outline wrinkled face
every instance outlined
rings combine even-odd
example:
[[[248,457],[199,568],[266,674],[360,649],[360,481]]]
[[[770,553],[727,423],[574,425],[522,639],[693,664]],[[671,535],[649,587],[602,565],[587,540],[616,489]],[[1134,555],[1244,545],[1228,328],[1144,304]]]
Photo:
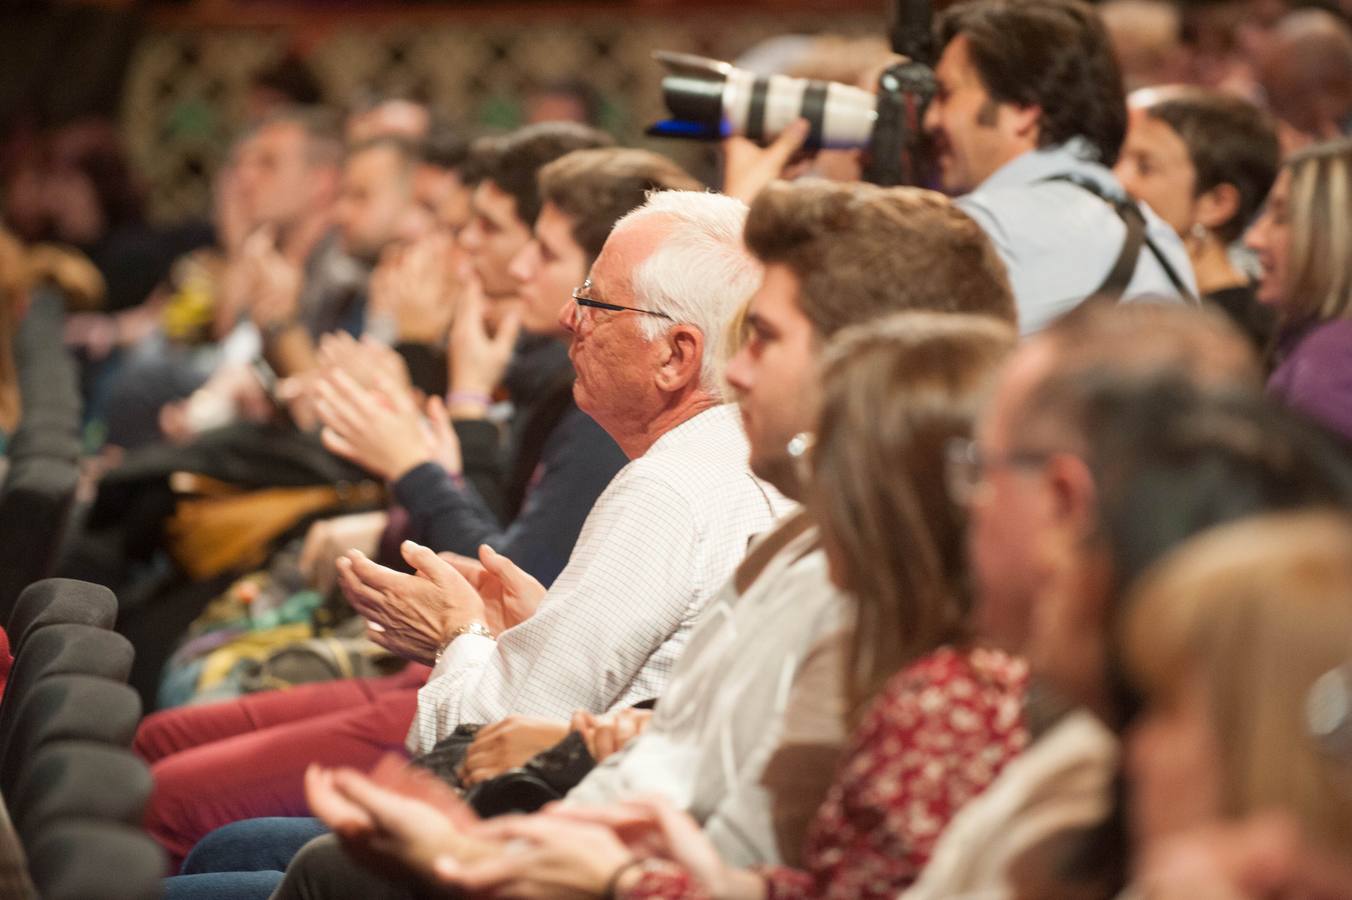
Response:
[[[976,618],[979,632],[1003,648],[1019,654],[1026,651],[1031,636],[1034,605],[1051,578],[1052,564],[1044,555],[1053,523],[1052,501],[1039,468],[1011,463],[1021,448],[1011,422],[1030,391],[1046,374],[1051,348],[1035,340],[1022,346],[1007,364],[995,392],[976,428],[976,442],[983,466],[969,503],[968,554],[976,591]]]
[[[538,334],[561,334],[560,316],[572,307],[571,292],[586,279],[588,261],[584,250],[573,238],[574,220],[550,203],[545,203],[536,222],[533,237],[512,260],[509,273],[518,281],[517,294],[522,301],[522,324],[528,330]]]
[[[349,157],[343,169],[339,200],[335,210],[335,220],[341,234],[344,249],[349,255],[373,262],[386,247],[397,241],[410,239],[416,236],[417,211],[412,199],[412,180],[404,170],[398,152],[391,147],[375,146]]]
[[[644,421],[662,402],[654,380],[665,344],[661,338],[649,341],[640,329],[639,317],[645,313],[581,307],[571,301],[562,308],[559,317],[560,326],[573,335],[569,354],[577,373],[573,392],[577,405],[611,433],[629,429],[629,423]],[[650,219],[637,221],[611,234],[591,269],[588,294],[597,301],[645,309],[645,300],[635,296],[630,284],[631,272],[657,248],[666,227]]]
[[[510,263],[531,238],[531,227],[517,215],[515,198],[500,189],[494,182],[486,179],[477,186],[472,196],[470,221],[459,233],[459,243],[468,254],[488,298],[505,299],[514,296],[517,281],[509,274]]]
[[[1195,670],[1179,685],[1173,697],[1151,703],[1129,731],[1127,742],[1127,765],[1132,785],[1130,794],[1132,829],[1144,849],[1154,842],[1184,830],[1215,821],[1221,815],[1221,784],[1222,756],[1209,708],[1204,679]]]
[[[291,227],[308,213],[315,188],[316,171],[306,160],[307,139],[303,128],[299,125],[279,122],[263,127],[240,147],[236,174],[240,198],[251,227],[267,225],[283,229]]]
[[[726,367],[725,378],[736,393],[744,427],[749,438],[751,470],[789,496],[802,496],[796,476],[798,467],[785,449],[793,435],[814,429],[819,403],[817,360],[819,345],[814,327],[798,305],[800,281],[789,267],[775,263],[766,266],[761,286],[749,301],[744,344]]]
[[[1184,141],[1168,124],[1150,115],[1143,108],[1133,108],[1130,113],[1129,128],[1114,174],[1131,196],[1146,203],[1179,234],[1185,236],[1196,221],[1195,210],[1196,172]]]
[[[1286,300],[1286,286],[1288,282],[1291,229],[1289,206],[1291,187],[1291,171],[1284,168],[1279,175],[1262,211],[1245,236],[1245,244],[1255,253],[1262,270],[1256,297],[1261,303],[1280,307]]]
[[[926,111],[924,127],[934,140],[942,185],[945,191],[955,195],[971,191],[1004,164],[1027,149],[1015,140],[1010,107],[1006,104],[997,104],[982,83],[969,55],[968,39],[960,34],[944,49],[935,72],[939,90]]]

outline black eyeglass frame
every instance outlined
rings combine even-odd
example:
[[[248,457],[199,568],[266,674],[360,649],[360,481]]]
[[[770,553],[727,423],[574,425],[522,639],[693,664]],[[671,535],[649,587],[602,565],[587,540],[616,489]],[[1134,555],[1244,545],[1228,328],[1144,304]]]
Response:
[[[616,312],[623,311],[631,311],[639,313],[658,316],[673,321],[673,317],[663,312],[621,305],[598,300],[587,296],[583,292],[590,289],[592,280],[586,279],[583,284],[572,291],[571,297],[579,307],[587,307]]]

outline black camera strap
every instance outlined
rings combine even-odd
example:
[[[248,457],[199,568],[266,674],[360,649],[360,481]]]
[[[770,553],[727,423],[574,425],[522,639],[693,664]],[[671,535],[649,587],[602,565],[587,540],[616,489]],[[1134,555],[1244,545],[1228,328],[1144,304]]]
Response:
[[[1109,195],[1093,180],[1073,174],[1062,174],[1041,179],[1045,181],[1058,181],[1072,184],[1092,194],[1113,208],[1126,226],[1126,234],[1119,255],[1104,280],[1091,296],[1114,300],[1120,299],[1124,295],[1136,268],[1142,247],[1147,248],[1159,264],[1172,285],[1186,301],[1195,305],[1198,301],[1172,265],[1146,233],[1146,224],[1144,215],[1135,203],[1127,199]]]

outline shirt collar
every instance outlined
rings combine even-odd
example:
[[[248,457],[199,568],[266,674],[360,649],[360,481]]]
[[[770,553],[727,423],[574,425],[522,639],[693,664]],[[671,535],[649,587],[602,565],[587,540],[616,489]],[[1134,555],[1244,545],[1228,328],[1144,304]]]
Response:
[[[701,412],[684,421],[662,434],[649,448],[648,453],[681,445],[688,440],[696,440],[714,430],[726,428],[731,418],[736,417],[736,427],[740,430],[740,418],[736,403],[722,403]]]
[[[1064,143],[1029,151],[1004,164],[980,184],[977,190],[1027,185],[1056,175],[1075,173],[1093,177],[1095,181],[1105,181],[1109,171],[1097,162],[1098,151],[1085,137],[1075,136]]]

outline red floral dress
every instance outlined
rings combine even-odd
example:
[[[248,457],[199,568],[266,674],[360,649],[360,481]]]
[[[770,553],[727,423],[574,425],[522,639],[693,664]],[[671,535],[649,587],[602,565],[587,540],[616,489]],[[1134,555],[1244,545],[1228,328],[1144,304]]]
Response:
[[[918,877],[944,827],[960,807],[987,787],[1008,761],[1025,747],[1027,736],[1022,713],[1027,670],[1021,662],[994,650],[961,650],[945,647],[920,659],[893,677],[868,709],[850,741],[835,780],[808,831],[803,854],[804,870],[776,867],[760,868],[770,899],[823,898],[850,900],[893,897]],[[650,863],[634,888],[625,894],[626,899],[695,900],[708,895],[687,872],[670,863]]]

